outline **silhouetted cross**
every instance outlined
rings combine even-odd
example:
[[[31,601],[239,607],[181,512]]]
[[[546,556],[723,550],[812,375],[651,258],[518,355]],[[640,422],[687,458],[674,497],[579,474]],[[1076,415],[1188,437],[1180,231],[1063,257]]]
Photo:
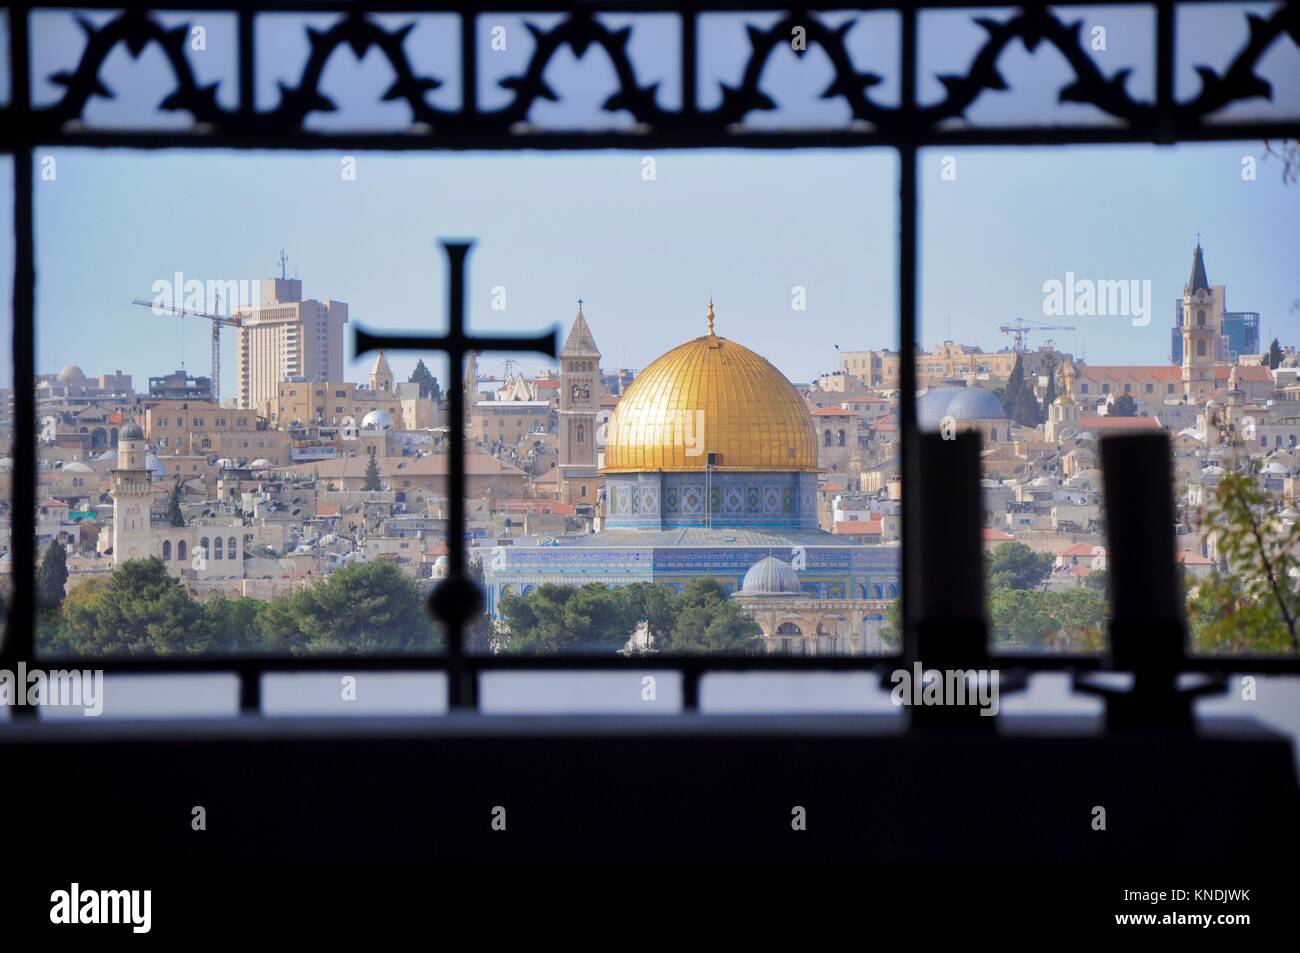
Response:
[[[475,687],[473,673],[464,666],[463,626],[483,610],[483,596],[466,572],[464,427],[465,423],[464,358],[469,351],[534,352],[556,356],[557,328],[532,337],[467,335],[465,331],[465,263],[473,241],[440,241],[448,261],[448,330],[444,335],[378,334],[356,325],[354,342],[356,357],[376,349],[392,350],[443,351],[449,358],[448,494],[449,500],[449,575],[434,589],[429,601],[430,611],[446,626],[449,703],[453,708],[474,707]]]

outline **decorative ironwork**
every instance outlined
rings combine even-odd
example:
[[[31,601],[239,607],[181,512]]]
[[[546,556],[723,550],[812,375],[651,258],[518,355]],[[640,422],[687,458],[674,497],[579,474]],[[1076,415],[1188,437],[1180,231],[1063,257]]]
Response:
[[[280,84],[278,103],[259,112],[245,93],[241,107],[226,110],[217,102],[217,84],[199,85],[186,55],[188,24],[166,29],[147,10],[129,9],[101,27],[77,17],[88,38],[76,68],[49,76],[66,90],[59,103],[29,111],[39,139],[56,141],[69,132],[69,121],[83,119],[90,98],[114,96],[99,74],[118,43],[137,59],[150,43],[161,47],[176,86],[160,98],[159,111],[188,111],[197,123],[190,134],[197,145],[231,135],[245,142],[301,134],[311,114],[334,112],[338,106],[319,88],[328,62],[344,46],[360,59],[373,49],[381,51],[395,77],[380,100],[405,102],[411,111],[411,127],[393,135],[417,139],[422,148],[461,147],[466,140],[483,147],[515,148],[552,134],[522,128],[539,99],[558,103],[562,97],[546,82],[546,72],[562,49],[582,59],[592,48],[601,48],[613,69],[618,87],[601,104],[607,112],[628,112],[637,125],[616,135],[638,144],[689,137],[726,138],[755,113],[778,108],[760,82],[774,52],[789,47],[793,30],[804,29],[806,43],[794,52],[803,58],[814,45],[825,54],[835,74],[821,98],[844,100],[852,122],[840,131],[859,141],[943,138],[944,124],[963,118],[984,93],[1009,89],[998,64],[1013,41],[1019,40],[1031,54],[1045,44],[1057,50],[1075,74],[1057,93],[1060,103],[1088,104],[1133,129],[1160,132],[1193,127],[1236,102],[1273,96],[1271,85],[1256,72],[1262,58],[1285,36],[1300,45],[1300,4],[1288,2],[1266,17],[1246,13],[1250,38],[1223,73],[1199,65],[1203,88],[1191,101],[1167,103],[1137,100],[1128,90],[1129,69],[1105,76],[1081,38],[1082,20],[1061,19],[1053,8],[1031,4],[1004,22],[982,16],[972,18],[988,35],[965,73],[939,74],[946,93],[940,103],[887,105],[872,99],[871,91],[884,77],[856,66],[845,40],[856,19],[831,28],[820,14],[798,9],[785,13],[768,29],[747,25],[750,52],[737,85],[720,84],[721,101],[714,109],[695,108],[693,95],[685,95],[682,108],[670,109],[661,104],[658,83],[642,83],[629,50],[634,26],[612,28],[602,23],[596,7],[577,8],[548,30],[525,21],[534,46],[524,71],[498,82],[514,96],[503,108],[484,109],[477,107],[476,13],[461,6],[463,106],[457,110],[430,105],[425,94],[443,86],[442,77],[420,75],[407,55],[413,22],[387,29],[365,11],[352,9],[326,30],[306,27],[310,51],[296,84]],[[683,84],[698,89],[698,71],[692,49],[698,11],[687,14],[671,3],[612,5],[599,12],[616,13],[674,10],[682,17]],[[746,129],[743,136],[751,142],[780,135],[781,130]],[[313,131],[311,137],[327,142],[346,134]],[[247,80],[254,74],[253,63],[240,62],[240,76]],[[234,3],[225,9],[249,18],[256,14]],[[252,57],[252,42],[240,46],[240,58]],[[94,130],[78,127],[78,136],[95,136]],[[450,9],[429,3],[427,11]]]

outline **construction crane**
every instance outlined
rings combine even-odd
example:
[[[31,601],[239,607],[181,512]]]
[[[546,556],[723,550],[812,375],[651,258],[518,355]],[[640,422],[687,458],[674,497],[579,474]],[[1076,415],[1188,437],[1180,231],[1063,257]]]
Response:
[[[215,403],[220,403],[220,330],[222,326],[241,327],[243,323],[239,317],[227,316],[162,304],[150,299],[137,299],[131,302],[136,305],[148,307],[156,311],[163,311],[179,317],[196,317],[212,321],[211,390],[211,400]],[[220,296],[217,294],[217,309],[221,308]]]
[[[1024,351],[1024,336],[1030,332],[1054,330],[1078,330],[1073,326],[1065,326],[1030,323],[1017,316],[1012,324],[1002,324],[998,329],[1001,333],[1013,335],[1013,351]]]

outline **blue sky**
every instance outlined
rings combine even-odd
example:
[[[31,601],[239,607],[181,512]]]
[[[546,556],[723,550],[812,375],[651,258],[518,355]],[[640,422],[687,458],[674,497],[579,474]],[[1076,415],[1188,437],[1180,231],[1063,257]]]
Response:
[[[702,330],[708,292],[715,294],[719,332],[753,347],[798,381],[835,366],[835,349],[896,346],[896,165],[889,150],[783,153],[744,151],[655,153],[655,181],[644,181],[641,152],[402,155],[359,154],[356,181],[343,180],[339,154],[55,151],[57,179],[37,182],[39,368],[45,372],[75,361],[91,374],[122,368],[138,381],[180,367],[207,373],[207,329],[199,322],[157,317],[129,302],[178,270],[200,280],[270,277],[283,246],[308,296],[348,301],[354,321],[375,328],[437,328],[445,305],[439,236],[475,236],[479,244],[471,260],[471,323],[484,331],[528,329],[569,322],[580,295],[607,365],[637,367]],[[928,152],[922,167],[921,340],[927,347],[949,336],[993,351],[1009,342],[995,327],[1016,316],[1042,321],[1043,282],[1053,278],[1150,279],[1155,311],[1149,328],[1114,318],[1068,319],[1080,329],[1046,335],[1095,364],[1166,360],[1172,304],[1188,274],[1195,234],[1201,232],[1211,281],[1227,284],[1229,308],[1260,311],[1266,333],[1299,345],[1300,186],[1283,186],[1277,160],[1261,160],[1256,181],[1242,181],[1242,157],[1263,157],[1262,142],[1221,145]],[[1032,57],[1017,45],[1002,66],[1018,93],[977,103],[981,122],[1021,121],[1050,109],[1064,72],[1054,51]],[[321,122],[401,123],[405,106],[367,107],[387,83],[387,66],[372,54],[359,62],[347,51],[332,59],[323,86],[344,108]],[[608,91],[608,63],[590,52],[580,61],[565,52],[547,77],[565,96],[563,109],[533,115],[540,125],[620,122],[596,108]],[[790,108],[761,122],[842,122],[842,104],[817,99],[830,70],[816,51],[801,63],[788,53],[771,63],[763,83],[782,86]],[[961,67],[980,33],[947,13],[923,21],[923,100],[937,95],[934,74]],[[92,102],[91,122],[114,123],[140,117],[153,53],[134,63],[120,49],[103,74],[119,98]],[[702,104],[744,64],[743,20],[732,17],[704,24]],[[41,14],[34,57],[37,97],[58,95],[41,77],[76,60],[78,28],[63,14]],[[1111,40],[1104,68],[1132,67],[1134,93],[1149,92],[1149,27],[1105,10]],[[300,17],[268,18],[261,97],[274,101],[276,79],[290,79],[304,52]],[[893,15],[868,15],[849,35],[853,55],[887,77],[875,92],[882,103],[897,95],[896,69],[891,74]],[[1200,10],[1179,70],[1180,96],[1195,93],[1194,62],[1225,62],[1211,40],[1244,36],[1239,12],[1210,19]],[[679,99],[666,24],[647,17],[634,34],[646,81],[660,79],[663,102]],[[448,106],[459,96],[439,19],[431,16],[412,34],[417,68],[448,80],[430,100]],[[1300,59],[1293,48],[1266,64],[1284,108],[1300,103]],[[201,74],[219,82],[233,63],[223,52],[229,25],[213,21]],[[487,77],[517,73],[529,49],[517,40]],[[234,339],[225,335],[223,392],[234,391]],[[957,158],[955,182],[939,174],[945,153]],[[12,260],[8,229],[0,231],[0,264]],[[494,287],[505,287],[507,311],[490,309]],[[791,309],[794,287],[806,288],[807,311]],[[393,355],[394,369],[405,377],[416,358]],[[523,34],[518,18],[500,17],[515,38]],[[9,274],[0,279],[1,308],[9,304]],[[0,207],[11,202],[6,174]],[[485,79],[484,97],[501,93]],[[362,361],[347,376],[364,377]]]

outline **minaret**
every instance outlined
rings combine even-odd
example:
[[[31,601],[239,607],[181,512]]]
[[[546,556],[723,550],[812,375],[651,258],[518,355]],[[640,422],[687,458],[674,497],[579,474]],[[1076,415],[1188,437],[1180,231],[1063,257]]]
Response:
[[[151,475],[146,462],[147,448],[143,431],[138,424],[130,423],[120,431],[117,455],[117,465],[111,472],[111,495],[114,502],[113,519],[113,558],[115,567],[130,559],[145,558],[152,555],[152,538],[150,517],[152,501]]]
[[[560,355],[559,446],[559,494],[561,500],[577,505],[595,506],[598,480],[595,430],[603,388],[599,365],[600,353],[585,319],[580,298],[577,313]]]
[[[1215,365],[1224,314],[1223,286],[1212,287],[1209,283],[1198,235],[1191,275],[1184,291],[1183,316],[1183,347],[1182,378],[1184,397],[1188,403],[1201,404],[1208,400],[1215,388]]]
[[[392,372],[383,350],[379,350],[376,360],[370,373],[369,384],[371,390],[391,393],[394,389],[394,381]]]

